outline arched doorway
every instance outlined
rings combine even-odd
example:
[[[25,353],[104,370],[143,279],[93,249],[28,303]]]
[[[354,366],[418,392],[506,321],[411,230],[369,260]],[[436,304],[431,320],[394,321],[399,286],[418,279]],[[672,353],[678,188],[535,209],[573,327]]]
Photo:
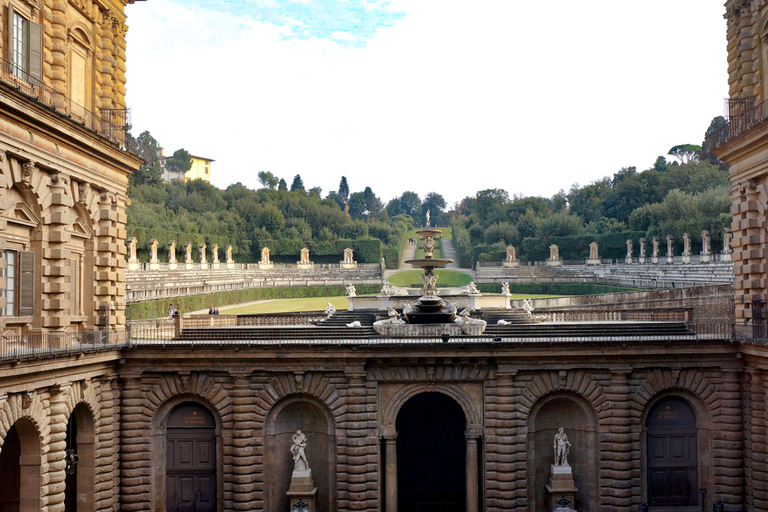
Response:
[[[39,510],[41,478],[39,438],[34,424],[26,419],[19,419],[9,430],[0,449],[0,510],[5,510],[23,512],[35,512]]]
[[[95,456],[94,451],[95,439],[92,415],[87,405],[82,403],[75,408],[70,416],[68,423],[65,443],[67,452],[67,457],[71,459],[70,453],[76,456],[76,464],[69,463],[66,468],[65,487],[65,512],[74,512],[81,510],[93,510]]]
[[[467,467],[466,460],[466,418],[460,405],[447,395],[436,392],[424,392],[413,397],[404,404],[397,415],[397,494],[398,512],[462,512],[466,510]]]
[[[698,504],[698,439],[695,412],[688,402],[678,397],[669,397],[661,400],[652,408],[646,420],[647,438],[648,503],[652,506],[694,506]]]
[[[213,415],[199,403],[187,402],[179,405],[170,414],[167,422],[166,439],[166,485],[167,511],[172,512],[216,512],[216,427]]]

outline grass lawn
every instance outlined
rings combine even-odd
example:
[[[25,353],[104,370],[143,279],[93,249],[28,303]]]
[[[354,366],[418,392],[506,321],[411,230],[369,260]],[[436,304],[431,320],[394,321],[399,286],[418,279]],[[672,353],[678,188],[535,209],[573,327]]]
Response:
[[[227,315],[272,313],[281,312],[292,312],[325,310],[328,302],[332,303],[337,310],[346,310],[348,307],[348,299],[345,297],[311,297],[309,298],[283,299],[271,300],[240,307],[223,309],[220,312]]]
[[[437,287],[449,287],[466,286],[471,282],[472,278],[466,274],[451,270],[439,269],[434,272],[438,275]],[[406,287],[411,287],[416,284],[419,288],[422,286],[420,276],[424,273],[420,270],[408,270],[396,274],[387,279],[395,286]]]

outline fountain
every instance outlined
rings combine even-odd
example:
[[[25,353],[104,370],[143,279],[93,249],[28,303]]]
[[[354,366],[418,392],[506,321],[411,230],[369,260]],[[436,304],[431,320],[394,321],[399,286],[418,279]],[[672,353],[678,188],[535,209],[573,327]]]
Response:
[[[441,230],[430,227],[428,210],[426,227],[416,231],[424,241],[424,258],[408,260],[405,262],[424,270],[421,280],[423,285],[420,290],[421,296],[411,304],[407,304],[403,309],[402,319],[391,307],[388,319],[378,321],[373,324],[374,328],[379,334],[397,337],[401,336],[458,335],[481,335],[487,323],[483,320],[471,318],[471,307],[466,308],[458,316],[455,304],[447,302],[439,296],[439,290],[436,285],[438,276],[434,271],[453,262],[453,260],[434,258],[435,236],[441,235]]]

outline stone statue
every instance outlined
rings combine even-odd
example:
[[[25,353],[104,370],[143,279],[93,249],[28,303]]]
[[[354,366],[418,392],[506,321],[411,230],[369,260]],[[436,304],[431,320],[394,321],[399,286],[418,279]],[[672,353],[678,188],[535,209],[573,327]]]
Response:
[[[511,294],[508,282],[504,282],[502,283],[501,284],[501,293],[504,295],[509,295]]]
[[[226,255],[228,265],[233,263],[232,250],[232,246],[230,245],[229,244],[226,248]]]
[[[311,264],[310,263],[309,249],[305,247],[301,251],[300,264],[305,265]]]
[[[301,471],[305,471],[309,469],[308,462],[305,451],[307,444],[306,435],[301,432],[301,430],[297,430],[295,434],[292,437],[292,445],[290,449],[294,462],[294,472]]]
[[[329,303],[328,301],[326,310],[324,312],[327,316],[329,319],[336,311],[336,309],[330,301]]]
[[[350,283],[345,287],[347,292],[347,297],[355,297],[356,295],[356,290],[355,286]]]
[[[405,304],[402,310],[402,312],[403,316],[407,315],[414,311],[414,309],[412,305],[407,303],[408,304]]]
[[[426,227],[430,227],[430,209],[427,209],[426,214]]]
[[[631,239],[627,239],[626,242],[627,251],[626,258],[630,260],[633,256],[633,243]]]
[[[571,445],[565,432],[563,427],[560,427],[554,437],[553,445],[554,457],[554,466],[569,467],[568,461],[567,459]]]
[[[510,245],[506,249],[506,261],[511,263],[516,261],[516,251],[515,247]]]
[[[387,313],[388,311],[388,318],[380,322],[390,324],[403,324],[406,322],[402,320],[396,310],[392,307],[388,305]]]
[[[387,281],[386,281],[383,286],[380,292],[380,295],[385,296],[390,296],[394,294],[394,290],[392,284]]]
[[[527,312],[528,316],[531,317],[533,312],[534,308],[530,299],[524,299],[523,302],[522,309]]]
[[[550,250],[550,256],[549,260],[552,261],[557,261],[560,259],[559,256],[559,248],[557,245],[553,244],[549,246]]]
[[[475,284],[474,282],[470,282],[465,288],[462,293],[470,295],[476,295],[480,294],[479,290],[477,289]]]
[[[185,263],[190,265],[193,263],[192,254],[192,244],[188,242],[187,242],[184,247],[185,247]]]
[[[652,257],[654,258],[658,258],[659,254],[659,242],[657,237],[653,237],[652,240]]]
[[[213,244],[212,247],[212,262],[214,265],[218,265],[220,263],[218,254],[219,248],[218,244]]]
[[[153,264],[159,263],[158,256],[158,241],[157,239],[154,239],[150,240],[150,263]]]
[[[271,264],[270,257],[270,251],[268,247],[263,247],[261,251],[261,260],[260,264],[267,265]]]
[[[732,250],[731,245],[732,234],[728,228],[725,227],[723,237],[723,247],[722,254],[731,254]]]
[[[346,264],[350,264],[354,263],[353,256],[353,251],[351,248],[347,248],[345,249],[344,250],[344,263]]]
[[[599,247],[597,242],[593,242],[589,244],[590,252],[589,259],[592,260],[598,260],[599,258]]]
[[[683,256],[687,256],[691,254],[691,238],[690,234],[686,233],[685,232],[683,236],[684,240],[684,247]]]
[[[709,255],[711,251],[710,244],[710,235],[709,231],[705,230],[704,230],[701,235],[702,239],[702,255]]]
[[[207,244],[203,242],[199,244],[200,260],[201,268],[206,268],[207,266],[207,254],[206,252],[207,248]]]
[[[129,247],[129,258],[128,263],[138,263],[137,252],[137,241],[135,237],[129,237],[126,241]]]
[[[174,266],[177,262],[176,257],[176,241],[172,241],[168,243],[168,263],[170,264],[174,264]]]

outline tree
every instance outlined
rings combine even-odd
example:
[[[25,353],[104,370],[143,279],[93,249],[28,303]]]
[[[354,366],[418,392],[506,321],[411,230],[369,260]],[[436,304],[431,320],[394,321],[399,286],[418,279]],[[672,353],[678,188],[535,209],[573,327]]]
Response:
[[[425,197],[422,203],[422,214],[426,214],[426,210],[429,209],[432,216],[439,215],[437,214],[442,213],[447,204],[445,200],[441,194],[434,192],[429,192]]]
[[[490,214],[494,210],[494,206],[499,205],[505,206],[509,201],[509,196],[506,190],[500,189],[487,189],[477,192],[473,207],[473,212],[478,214],[482,223],[486,223]]]
[[[266,188],[274,190],[278,184],[280,180],[272,173],[268,171],[260,171],[258,174],[258,180],[261,185]]]
[[[294,178],[292,183],[291,186],[290,191],[304,191],[304,185],[300,175],[298,173]]]
[[[350,192],[346,176],[342,176],[339,186],[338,193],[343,202],[347,202],[349,200],[349,196]]]
[[[322,188],[318,186],[319,187],[314,187],[309,190],[310,197],[311,196],[313,196],[319,199],[322,197]]]
[[[177,150],[173,153],[172,157],[167,159],[165,163],[166,167],[170,172],[183,174],[190,170],[192,166],[192,161],[190,153],[182,148]]]
[[[683,144],[672,147],[669,151],[668,154],[679,159],[681,163],[685,164],[689,162],[698,160],[702,151],[702,147],[698,145],[688,144]]]
[[[126,139],[126,147],[144,161],[140,168],[132,173],[130,177],[132,185],[159,185],[162,181],[162,168],[159,159],[158,143],[149,131],[144,131],[137,138],[133,138],[129,132]]]
[[[281,191],[287,191],[287,182],[282,178],[280,178],[278,185],[278,190]]]
[[[412,217],[419,215],[422,204],[422,202],[417,193],[410,191],[406,191],[399,197],[400,209],[400,213],[408,215]]]

